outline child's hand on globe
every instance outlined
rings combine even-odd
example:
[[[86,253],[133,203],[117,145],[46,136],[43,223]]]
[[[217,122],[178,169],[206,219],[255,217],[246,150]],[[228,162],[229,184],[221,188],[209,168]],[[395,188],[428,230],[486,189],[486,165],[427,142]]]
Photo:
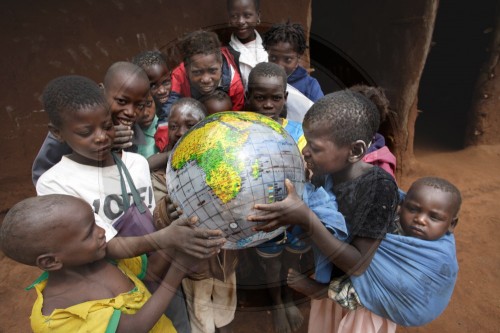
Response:
[[[283,226],[294,225],[301,225],[308,221],[309,214],[313,214],[298,195],[292,182],[286,178],[285,183],[288,195],[284,200],[269,204],[256,204],[253,208],[257,211],[255,215],[248,216],[248,221],[261,222],[263,223],[252,228],[256,231],[260,231],[269,232]]]
[[[202,259],[208,258],[220,252],[220,250],[226,241],[221,230],[212,230],[195,226],[198,220],[195,216],[189,219],[182,217],[172,222],[172,224],[166,229],[172,229],[172,235],[171,239],[172,243],[172,247],[188,255]]]

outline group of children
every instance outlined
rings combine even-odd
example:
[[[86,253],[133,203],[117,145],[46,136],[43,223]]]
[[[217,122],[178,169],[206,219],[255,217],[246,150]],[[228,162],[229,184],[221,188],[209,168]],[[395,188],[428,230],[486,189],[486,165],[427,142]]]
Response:
[[[48,83],[42,95],[43,106],[49,117],[49,132],[33,165],[33,179],[38,196],[18,203],[8,212],[0,229],[0,245],[6,255],[21,263],[37,266],[45,272],[32,285],[38,296],[30,317],[34,332],[90,331],[95,332],[230,332],[236,308],[236,272],[238,252],[221,249],[225,242],[222,231],[196,227],[196,218],[185,217],[169,200],[165,182],[165,169],[168,157],[177,142],[190,128],[210,114],[225,111],[253,111],[279,122],[294,139],[304,156],[309,182],[301,198],[287,180],[288,197],[279,203],[255,205],[256,214],[247,219],[264,223],[254,227],[258,231],[271,231],[289,225],[287,233],[258,246],[255,250],[262,266],[273,307],[274,332],[293,332],[303,325],[303,316],[294,303],[289,287],[312,298],[308,332],[394,332],[397,325],[421,325],[437,317],[449,302],[457,272],[453,234],[461,202],[459,190],[444,179],[428,177],[416,181],[402,199],[394,175],[396,161],[377,132],[381,120],[387,112],[388,102],[380,88],[358,86],[323,96],[319,83],[298,64],[307,47],[303,27],[293,23],[276,24],[261,37],[256,28],[260,23],[259,0],[227,0],[229,23],[233,31],[228,47],[222,46],[215,32],[197,31],[186,36],[180,44],[183,62],[171,72],[161,51],[151,50],[140,53],[130,62],[113,63],[100,84],[78,75],[61,76]],[[301,255],[313,248],[316,266],[314,277],[303,275],[298,264]]]

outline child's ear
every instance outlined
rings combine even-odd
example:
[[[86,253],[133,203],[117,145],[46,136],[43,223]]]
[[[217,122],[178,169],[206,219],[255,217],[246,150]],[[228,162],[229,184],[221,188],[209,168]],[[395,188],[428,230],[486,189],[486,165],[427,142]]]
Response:
[[[102,90],[104,90],[104,85],[102,82],[98,84],[99,88]]]
[[[285,89],[284,97],[285,103],[286,103],[288,95],[288,90],[287,92],[285,87]]]
[[[36,265],[41,269],[45,271],[54,271],[58,270],[62,268],[62,263],[57,257],[57,256],[51,253],[47,253],[49,254],[43,254],[37,257],[36,260]]]
[[[453,232],[455,228],[458,223],[458,217],[454,217],[451,222],[449,227],[448,230],[449,233],[453,233]]]
[[[48,126],[49,130],[54,137],[60,142],[63,143],[64,141],[64,140],[61,135],[61,133],[58,127],[57,127],[51,123],[49,123]]]
[[[366,143],[362,140],[357,140],[351,144],[351,149],[349,157],[349,161],[350,163],[354,163],[359,161],[363,158],[366,153],[367,149]]]

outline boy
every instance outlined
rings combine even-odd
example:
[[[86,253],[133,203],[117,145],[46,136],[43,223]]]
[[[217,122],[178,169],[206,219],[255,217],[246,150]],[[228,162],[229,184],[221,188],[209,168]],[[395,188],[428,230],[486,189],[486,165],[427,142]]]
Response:
[[[152,227],[152,216],[147,214],[153,212],[155,207],[148,164],[144,157],[134,153],[124,152],[116,152],[114,157],[111,150],[114,136],[110,110],[102,92],[95,83],[88,79],[78,76],[63,76],[50,82],[43,93],[43,105],[49,116],[49,129],[60,142],[65,142],[72,150],[71,154],[62,157],[61,161],[43,174],[37,184],[37,193],[41,195],[54,194],[69,194],[83,199],[94,207],[96,223],[106,230],[106,237],[109,242],[108,249],[108,257],[121,258],[140,253],[153,251],[158,248],[173,247],[191,254],[205,256],[207,249],[203,243],[212,231],[186,228],[169,231],[166,235],[161,231],[142,237],[114,237],[117,233],[113,226],[119,219],[127,218],[129,210],[125,211],[120,180],[122,176],[117,167],[118,160],[122,161],[131,176],[132,184],[127,185],[127,191],[131,191],[133,184],[141,195],[143,202],[138,203],[147,206],[144,218]],[[130,108],[133,100],[138,100],[140,88],[148,91],[147,75],[141,70],[144,77],[138,82],[134,82],[126,75],[115,73],[123,85],[105,80],[108,96],[115,96],[110,102],[116,104],[110,107],[118,110]],[[180,314],[178,323],[177,317],[173,318],[175,326],[183,325],[188,328],[187,315],[184,308],[184,315]],[[141,241],[142,247],[130,246],[131,241]],[[173,302],[182,301],[182,297],[175,297]],[[125,222],[129,224],[135,222],[135,217]],[[215,246],[211,241],[205,244],[209,247]],[[152,243],[143,245],[143,238]],[[164,239],[156,240],[163,235]],[[152,241],[159,242],[156,246]],[[176,306],[175,311],[182,307]],[[219,238],[215,243],[221,242]]]
[[[230,97],[223,90],[217,90],[212,93],[204,96],[199,100],[205,107],[207,109],[208,115],[211,115],[219,112],[228,111],[232,111],[232,103]]]
[[[144,256],[120,261],[116,264],[105,259],[107,245],[105,237],[105,231],[96,224],[91,206],[81,199],[66,195],[53,194],[24,200],[10,209],[0,228],[0,244],[5,255],[21,263],[38,267],[45,272],[30,288],[36,288],[37,296],[30,319],[32,328],[34,332],[138,332],[176,332],[171,322],[163,313],[175,294],[176,289],[189,268],[197,264],[198,260],[180,253],[174,254],[171,266],[163,263],[155,267]],[[139,278],[155,280],[158,276],[162,284],[152,297]]]
[[[273,25],[263,36],[263,45],[269,56],[269,61],[278,64],[284,68],[288,77],[287,82],[294,87],[311,100],[315,102],[324,95],[317,80],[309,75],[307,71],[299,64],[300,59],[303,55],[307,47],[304,29],[300,24],[294,24],[288,23],[277,24]]]
[[[169,97],[172,86],[171,78],[171,74],[164,55],[159,51],[151,50],[149,51],[145,51],[135,56],[132,60],[132,62],[143,69],[146,73],[149,79],[151,92],[152,95],[158,108],[158,117],[160,123],[165,123],[168,119],[168,114],[164,107]]]
[[[156,106],[153,98],[151,94],[149,94],[145,102],[145,106],[143,110],[137,115],[136,122],[142,131],[144,135],[145,139],[145,144],[139,145],[137,147],[137,153],[143,156],[147,159],[158,152],[159,150],[155,142],[155,138],[154,137],[156,132],[158,119],[155,113]]]
[[[277,307],[273,314],[275,330],[281,332],[289,332],[297,330],[302,324],[303,318],[300,312],[293,302],[291,294],[286,286],[276,286],[276,280],[285,282],[285,274],[289,267],[293,267],[295,270],[299,269],[300,256],[309,251],[310,247],[305,241],[300,239],[301,229],[295,228],[288,232],[285,239],[280,237],[257,246],[257,252],[264,267],[268,288],[273,304]],[[286,82],[286,73],[278,64],[270,63],[259,63],[251,70],[248,81],[247,102],[247,110],[262,114],[280,123],[295,140],[301,151],[306,144],[300,123],[288,120],[280,117],[287,99]],[[330,206],[334,199],[327,195],[328,203],[323,202],[318,191],[316,192],[307,187],[304,195],[305,199],[310,196],[308,204],[314,210],[324,209],[330,213],[328,217],[324,217],[323,221],[330,219],[333,233],[342,235],[345,230],[345,226],[342,216],[336,212],[336,207]],[[320,198],[316,203],[313,198],[316,195]]]
[[[169,156],[171,151],[181,136],[185,134],[190,128],[206,117],[207,113],[205,107],[198,101],[192,98],[185,97],[178,100],[172,105],[171,114],[169,118],[168,125],[169,129],[168,134],[168,142],[165,151],[150,157],[149,162],[151,169],[155,171],[152,174],[152,179],[155,200],[157,202],[167,194],[165,172]]]
[[[145,103],[145,99],[149,92],[149,81],[143,70],[139,67],[131,63],[125,62],[117,62],[110,66],[104,78],[104,83],[100,84],[104,91],[113,115],[113,122],[115,126],[115,137],[113,145],[118,149],[126,149],[135,152],[137,144],[144,144],[144,137],[141,130],[135,124],[135,116],[144,109]],[[33,164],[32,171],[33,182],[35,186],[40,176],[54,165],[60,161],[62,156],[71,153],[71,148],[67,145],[58,141],[49,130],[49,132]]]
[[[155,140],[159,151],[164,151],[167,142],[168,132],[167,122],[169,115],[169,110],[167,104],[170,94],[172,86],[171,77],[171,73],[167,65],[165,56],[159,51],[144,51],[133,58],[132,62],[145,70],[150,82],[150,89],[157,108],[157,118],[155,121],[158,127],[155,134]]]
[[[286,80],[286,73],[278,64],[270,63],[260,63],[255,66],[250,73],[249,77],[248,88],[246,95],[246,107],[249,111],[253,111],[269,117],[281,124],[294,139],[301,151],[305,145],[305,140],[303,134],[302,127],[299,122],[292,121],[285,118],[281,118],[280,115],[283,111],[288,96]]]
[[[398,219],[398,234],[404,237],[389,234],[382,242],[366,273],[357,278],[345,279],[334,279],[330,284],[330,288],[311,279],[292,271],[288,274],[288,282],[291,287],[304,294],[316,298],[326,297],[327,290],[329,298],[350,309],[365,306],[374,312],[405,326],[422,326],[439,316],[446,307],[453,291],[458,269],[454,240],[452,234],[457,224],[461,201],[460,191],[452,184],[445,179],[434,177],[425,177],[417,180],[412,184],[399,208]],[[386,294],[376,294],[378,290],[383,290]],[[411,240],[412,237],[420,240]]]

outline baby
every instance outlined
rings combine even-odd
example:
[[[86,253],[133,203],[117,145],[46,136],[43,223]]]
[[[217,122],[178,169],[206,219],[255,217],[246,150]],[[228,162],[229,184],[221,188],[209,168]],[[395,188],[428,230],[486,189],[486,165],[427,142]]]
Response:
[[[401,325],[408,326],[421,326],[437,318],[447,306],[455,285],[458,268],[453,231],[458,222],[458,214],[461,204],[461,196],[459,190],[451,183],[441,178],[425,177],[417,180],[411,186],[399,208],[398,219],[398,235],[388,234],[381,243],[370,265],[365,273],[356,277],[333,279],[329,284],[328,297],[348,309],[355,309],[362,306],[379,315],[388,318]],[[325,285],[292,271],[288,274],[288,282],[291,288],[318,299],[327,295]]]

